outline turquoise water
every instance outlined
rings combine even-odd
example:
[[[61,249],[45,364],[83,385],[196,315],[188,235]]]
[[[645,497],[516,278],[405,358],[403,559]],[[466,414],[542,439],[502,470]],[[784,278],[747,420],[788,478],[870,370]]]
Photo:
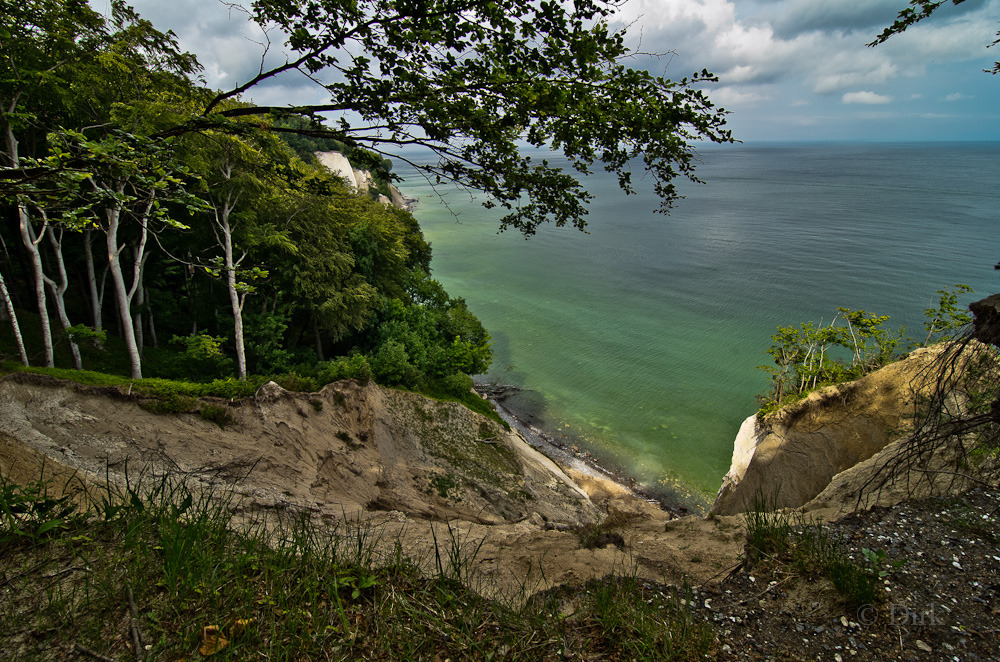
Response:
[[[658,201],[650,195],[623,196],[612,177],[598,174],[586,180],[594,197],[588,235],[569,228],[545,227],[529,241],[514,233],[497,234],[498,213],[484,210],[468,192],[442,191],[446,205],[414,171],[397,164],[404,193],[421,199],[415,213],[434,249],[433,272],[453,296],[464,297],[492,334],[496,358],[487,378],[525,388],[516,405],[532,414],[548,431],[556,431],[606,463],[626,471],[647,486],[675,492],[680,499],[701,504],[713,496],[730,464],[733,440],[742,420],[755,411],[755,395],[766,388],[766,377],[754,367],[766,363],[775,326],[832,319],[838,305],[888,315],[921,337],[922,309],[936,302],[935,290],[957,283],[969,283],[982,296],[1000,290],[993,266],[1000,258],[994,215],[1000,204],[1000,144],[812,144],[719,145],[702,148],[699,174],[707,185],[685,184],[686,197],[669,216],[653,213]]]

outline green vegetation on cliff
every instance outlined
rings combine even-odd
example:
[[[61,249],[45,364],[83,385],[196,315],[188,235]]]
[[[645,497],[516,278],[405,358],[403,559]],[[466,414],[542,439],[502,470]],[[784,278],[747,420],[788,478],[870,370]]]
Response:
[[[758,396],[762,412],[767,413],[819,387],[854,380],[900,358],[902,352],[951,338],[971,321],[971,316],[958,305],[958,295],[974,292],[968,285],[958,284],[952,289],[939,290],[937,305],[924,310],[926,335],[921,343],[907,338],[905,328],[893,330],[885,327],[890,317],[839,307],[832,321],[827,325],[808,322],[797,326],[778,327],[778,333],[771,335],[774,345],[766,352],[774,358],[774,366],[758,366],[770,376],[771,384],[770,392]]]
[[[229,494],[200,495],[170,477],[148,476],[145,481],[99,492],[81,506],[41,479],[23,487],[0,478],[0,571],[8,598],[0,604],[0,651],[5,659],[31,661],[64,659],[66,654],[107,660],[244,659],[297,660],[554,660],[586,655],[603,659],[660,661],[705,659],[717,646],[714,630],[687,606],[691,597],[681,590],[654,585],[629,574],[592,581],[583,586],[530,597],[532,586],[523,586],[520,594],[487,598],[472,589],[477,577],[469,571],[478,548],[451,530],[435,542],[433,558],[411,559],[398,543],[388,554],[379,530],[358,522],[343,521],[331,529],[314,527],[307,516],[291,515],[279,520],[230,523],[238,504]]]
[[[463,397],[471,387],[467,375],[485,371],[492,357],[490,336],[461,299],[451,298],[430,275],[431,250],[412,215],[353,192],[311,158],[313,149],[341,148],[354,164],[371,170],[381,188],[388,186],[390,162],[374,152],[320,135],[330,132],[314,119],[291,113],[238,116],[248,104],[227,98],[215,106],[237,116],[209,125],[200,113],[214,93],[193,78],[200,68],[192,55],[179,50],[174,34],[162,33],[121,2],[111,2],[111,17],[78,2],[34,0],[17,4],[5,3],[0,26],[6,53],[0,64],[0,167],[0,212],[9,221],[0,228],[1,357],[33,365],[202,382],[236,379],[259,384],[265,376],[283,375],[290,385],[310,389],[341,378],[374,379],[379,383]]]

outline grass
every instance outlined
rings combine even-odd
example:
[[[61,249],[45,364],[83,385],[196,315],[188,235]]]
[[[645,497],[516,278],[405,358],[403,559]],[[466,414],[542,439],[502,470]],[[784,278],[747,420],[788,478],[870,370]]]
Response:
[[[615,660],[694,660],[712,654],[717,641],[709,625],[684,605],[684,593],[645,583],[630,574],[554,591],[526,600],[491,600],[474,591],[471,561],[479,548],[449,531],[449,539],[435,541],[435,559],[409,559],[398,542],[380,540],[380,533],[358,522],[318,529],[304,516],[290,516],[268,522],[233,519],[239,504],[231,493],[200,493],[173,476],[148,474],[131,484],[103,489],[81,503],[59,496],[60,488],[41,481],[19,487],[0,477],[0,605],[0,657],[11,661],[62,660],[72,650],[94,659],[133,660],[138,649],[143,660],[337,660],[561,660],[575,658]],[[394,546],[394,552],[382,555],[375,550]]]
[[[888,573],[883,569],[884,553],[868,556],[869,563],[860,563],[850,558],[835,540],[830,539],[820,522],[793,522],[788,515],[772,508],[766,497],[758,494],[751,509],[744,514],[746,529],[744,564],[751,567],[761,565],[788,569],[809,582],[821,577],[828,579],[847,606],[856,609],[864,605],[879,604],[886,596],[881,590],[881,582]],[[898,561],[892,569],[899,566]]]
[[[216,410],[205,411],[205,407],[193,402],[191,398],[212,397],[235,399],[253,396],[262,385],[273,380],[288,391],[316,392],[325,385],[322,381],[293,373],[273,375],[251,375],[244,382],[234,377],[223,378],[208,382],[185,381],[152,377],[136,380],[129,378],[131,369],[123,341],[109,333],[101,350],[86,342],[80,345],[85,370],[78,371],[64,366],[72,365],[68,342],[60,329],[52,328],[56,368],[26,367],[19,364],[9,324],[0,324],[0,376],[13,372],[24,372],[42,374],[86,385],[102,387],[116,387],[125,392],[165,400],[162,404],[148,403],[146,408],[157,413],[199,413],[223,427],[229,423],[226,413]],[[497,413],[490,402],[470,391],[455,395],[433,384],[417,392],[436,400],[459,402],[474,412],[484,415],[509,430],[509,426]],[[18,310],[18,318],[31,362],[36,364],[42,361],[41,326],[38,315],[26,310]],[[158,368],[177,359],[183,353],[166,347],[146,347],[144,354],[144,374],[160,374]]]

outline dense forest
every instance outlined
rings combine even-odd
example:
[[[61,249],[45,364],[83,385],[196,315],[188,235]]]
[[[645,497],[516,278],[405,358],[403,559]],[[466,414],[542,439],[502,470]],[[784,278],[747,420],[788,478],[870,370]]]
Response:
[[[0,228],[0,293],[7,362],[108,371],[140,377],[206,380],[285,374],[320,383],[348,377],[373,378],[383,384],[460,393],[472,386],[468,375],[485,371],[491,358],[490,337],[462,300],[450,297],[430,275],[431,250],[412,214],[374,200],[390,179],[391,164],[376,153],[310,136],[317,119],[294,114],[239,116],[199,128],[198,112],[218,94],[197,81],[199,66],[193,55],[179,51],[174,35],[161,32],[123,4],[113,3],[110,17],[92,10],[86,2],[38,0],[17,4],[4,2],[0,30],[4,51],[0,60],[0,155],[7,174],[0,182],[0,207],[5,221]],[[356,167],[371,171],[378,184],[371,193],[357,193],[315,161],[315,150],[341,150]],[[243,101],[225,98],[220,104],[238,110]]]

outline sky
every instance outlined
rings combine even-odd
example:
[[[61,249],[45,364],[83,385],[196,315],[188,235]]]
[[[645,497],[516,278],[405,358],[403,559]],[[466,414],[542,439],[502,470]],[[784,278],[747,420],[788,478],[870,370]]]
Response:
[[[1000,29],[1000,0],[967,0],[957,7],[948,4],[924,22],[874,48],[867,46],[895,17],[908,0],[626,0],[614,18],[637,51],[660,56],[637,56],[631,65],[675,80],[706,68],[720,79],[706,88],[712,101],[731,112],[727,121],[736,138],[748,142],[787,140],[892,141],[953,140],[1000,140],[1000,77],[983,72],[1000,59],[1000,44],[989,50]],[[174,30],[182,47],[196,54],[204,67],[203,77],[210,86],[224,88],[246,80],[259,68],[266,37],[237,10],[218,0],[133,0],[134,8],[161,30]],[[295,74],[256,90],[251,97],[261,104],[300,104],[325,102],[321,87]],[[281,58],[280,35],[272,34],[268,59]],[[89,0],[97,10],[107,11],[107,0]]]

